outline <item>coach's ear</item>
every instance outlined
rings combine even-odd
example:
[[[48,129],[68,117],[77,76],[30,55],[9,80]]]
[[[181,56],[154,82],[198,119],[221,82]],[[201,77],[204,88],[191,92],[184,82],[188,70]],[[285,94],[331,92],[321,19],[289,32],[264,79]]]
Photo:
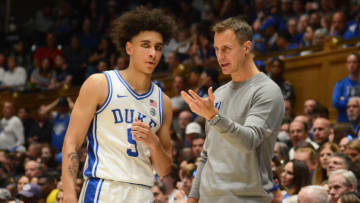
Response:
[[[128,43],[127,41],[125,47],[126,53],[130,56],[131,56],[133,52],[133,44],[132,43],[128,41]]]

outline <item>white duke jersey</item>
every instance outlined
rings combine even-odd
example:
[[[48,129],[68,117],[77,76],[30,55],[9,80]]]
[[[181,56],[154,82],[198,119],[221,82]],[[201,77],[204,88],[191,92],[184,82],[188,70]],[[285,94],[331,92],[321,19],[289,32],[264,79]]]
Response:
[[[150,160],[150,150],[144,145],[135,141],[131,133],[131,124],[137,119],[149,125],[154,133],[160,128],[163,118],[163,108],[162,91],[158,86],[151,82],[150,90],[147,93],[139,95],[130,87],[117,70],[113,70],[104,72],[108,85],[108,95],[104,104],[97,109],[87,135],[88,145],[88,153],[86,162],[84,168],[84,176],[91,178],[99,178],[109,180],[152,186],[154,182],[153,171]]]

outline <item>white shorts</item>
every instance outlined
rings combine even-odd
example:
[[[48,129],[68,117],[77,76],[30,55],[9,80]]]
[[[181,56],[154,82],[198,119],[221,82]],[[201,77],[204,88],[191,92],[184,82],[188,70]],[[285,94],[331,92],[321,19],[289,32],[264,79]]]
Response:
[[[154,203],[154,198],[151,189],[149,186],[128,183],[115,181],[111,181],[102,179],[90,178],[92,179],[86,179],[83,185],[81,193],[79,199],[78,203]]]

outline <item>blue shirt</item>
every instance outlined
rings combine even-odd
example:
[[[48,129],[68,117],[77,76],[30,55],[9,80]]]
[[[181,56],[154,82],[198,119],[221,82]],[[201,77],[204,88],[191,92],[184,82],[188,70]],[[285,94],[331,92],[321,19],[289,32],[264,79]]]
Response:
[[[332,102],[333,106],[337,109],[338,114],[337,121],[340,122],[348,122],[347,114],[346,113],[346,109],[347,103],[350,97],[359,95],[359,91],[357,86],[359,85],[358,81],[352,81],[348,78],[350,77],[346,77],[342,80],[338,81],[335,85],[333,92],[332,98]]]
[[[55,118],[54,120],[52,133],[51,138],[51,146],[58,150],[59,151],[61,151],[64,140],[65,135],[68,127],[70,118],[70,114],[63,116],[58,113]]]

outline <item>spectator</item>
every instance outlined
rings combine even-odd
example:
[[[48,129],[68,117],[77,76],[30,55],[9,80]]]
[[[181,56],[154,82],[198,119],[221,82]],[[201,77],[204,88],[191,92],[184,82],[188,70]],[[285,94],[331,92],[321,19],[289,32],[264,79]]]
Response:
[[[329,142],[325,143],[320,147],[320,148],[318,152],[316,166],[314,174],[312,178],[312,184],[315,185],[323,185],[327,179],[328,178],[327,173],[327,168],[329,164],[329,160],[332,154],[335,153],[339,153],[340,151],[339,147],[336,144]]]
[[[31,127],[37,122],[29,116],[29,109],[24,107],[22,107],[18,109],[17,117],[18,116],[21,120],[24,128],[24,132],[25,142],[26,146],[28,146],[28,141],[30,137],[30,133]]]
[[[281,176],[281,182],[282,186],[286,188],[286,192],[283,196],[283,201],[287,198],[291,197],[289,196],[297,195],[301,188],[308,185],[309,183],[309,171],[306,165],[303,161],[293,160],[285,164],[284,171]]]
[[[193,138],[192,141],[191,146],[192,154],[195,160],[200,157],[203,147],[205,140],[205,138],[201,135],[199,134]]]
[[[194,137],[195,137],[202,134],[201,125],[196,122],[192,122],[188,124],[187,123],[185,130],[185,134],[184,147],[190,147],[193,145],[191,145],[193,141]]]
[[[332,142],[340,146],[341,148],[341,144],[340,143],[343,138],[347,138],[347,136],[354,137],[355,137],[355,133],[354,133],[352,125],[349,123],[336,123],[333,128],[334,136],[334,140],[333,138]],[[342,143],[342,144],[344,147],[346,143]],[[345,141],[348,142],[348,140]]]
[[[185,140],[185,130],[187,125],[193,120],[192,116],[193,116],[191,112],[188,110],[184,110],[179,113],[177,125],[174,125],[174,129],[177,134],[183,139],[181,140]],[[182,144],[183,146],[183,143]]]
[[[348,192],[353,192],[356,190],[357,184],[357,180],[353,172],[347,170],[341,169],[331,172],[329,176],[329,181],[328,185],[329,189],[329,197],[330,203],[336,203],[340,197],[344,194]]]
[[[172,96],[171,98],[172,108],[174,119],[173,117],[173,122],[176,122],[179,112],[184,110],[188,109],[187,105],[184,100],[181,96],[180,94],[182,90],[186,90],[185,89],[186,84],[185,77],[181,75],[176,75],[173,80],[172,87],[174,94],[173,98]]]
[[[24,186],[21,192],[18,193],[18,197],[25,203],[38,203],[41,197],[41,191],[39,185],[31,183],[25,185]]]
[[[47,58],[51,60],[51,64],[52,63],[54,62],[57,55],[62,55],[62,50],[58,49],[57,47],[55,35],[52,33],[47,33],[46,38],[46,46],[37,48],[34,54],[34,64],[35,68],[37,68],[41,66],[43,59]]]
[[[65,86],[70,86],[72,80],[72,76],[69,68],[68,65],[64,59],[62,55],[58,55],[57,57],[56,55],[54,66],[55,77],[52,78],[50,82],[49,89],[60,88],[58,87]]]
[[[41,114],[44,114],[43,115],[47,113],[56,107],[58,108],[58,109],[53,118],[53,124],[51,136],[51,146],[53,147],[60,152],[62,148],[63,143],[67,128],[69,124],[70,117],[70,113],[69,110],[73,108],[73,103],[71,99],[69,97],[65,98],[59,98],[57,99],[53,102],[43,108]]]
[[[26,71],[26,72],[28,76],[31,72],[33,68],[32,58],[31,58],[30,54],[30,50],[26,49],[24,40],[20,40],[15,44],[14,49],[11,53],[10,55],[14,56],[16,60],[16,64],[21,67],[24,67]]]
[[[84,49],[83,47],[80,47],[79,36],[75,35],[71,37],[71,42],[70,46],[64,48],[64,56],[65,60],[68,64],[69,68],[70,69],[72,73],[74,78],[73,79],[74,84],[79,85],[83,82],[85,74],[84,73],[87,67],[88,61],[88,60],[90,53],[88,49]]]
[[[7,68],[8,68],[4,73],[2,81],[0,81],[1,85],[0,87],[3,88],[17,88],[22,86],[25,85],[26,80],[27,78],[27,74],[24,68],[20,66],[17,66],[15,57],[13,56],[9,56],[7,60]]]
[[[341,196],[338,200],[337,203],[356,203],[360,202],[360,198],[359,195],[358,195],[354,192],[350,192],[346,193],[342,195]]]
[[[276,44],[279,51],[285,51],[294,49],[298,48],[298,45],[293,43],[291,43],[291,36],[287,31],[283,31],[279,33],[276,42]],[[285,55],[285,57],[289,57],[294,55]]]
[[[348,120],[346,113],[346,104],[347,104],[350,97],[355,96],[359,96],[360,94],[358,86],[359,85],[358,81],[359,75],[359,57],[355,54],[351,54],[347,56],[346,63],[347,73],[348,71],[348,76],[341,80],[336,83],[333,92],[332,97],[332,101],[333,105],[337,110],[338,114],[337,121],[340,122],[347,122]]]
[[[313,112],[317,104],[317,101],[314,99],[306,99],[304,103],[304,115],[309,119],[309,123],[312,125],[308,127],[311,128],[312,128],[313,116]]]
[[[152,186],[152,190],[154,197],[154,203],[166,203],[167,201],[167,196],[165,194],[165,187],[160,185],[161,184],[156,183]]]
[[[51,139],[51,133],[53,124],[49,117],[49,113],[43,113],[44,111],[45,105],[42,105],[39,109],[38,111],[37,122],[33,123],[35,124],[31,126],[29,134],[29,137],[27,141],[28,142],[36,141],[42,143],[50,143]]]
[[[298,203],[328,203],[328,195],[327,191],[324,187],[320,186],[311,185],[309,186],[303,187],[300,191],[298,195]]]
[[[345,154],[351,159],[353,163],[360,161],[360,142],[358,140],[354,139],[346,144]]]
[[[98,43],[98,38],[95,34],[91,32],[91,22],[89,18],[85,18],[83,21],[82,28],[82,32],[79,36],[80,42],[80,46],[85,49],[91,50],[95,50]]]
[[[40,163],[37,163],[39,162],[32,160],[30,160],[26,162],[24,166],[25,168],[25,176],[29,177],[31,181],[32,178],[41,176],[43,172],[41,167]]]
[[[282,92],[284,99],[290,100],[293,103],[295,103],[295,93],[293,88],[290,82],[284,79],[283,72],[284,74],[285,69],[283,60],[282,60],[278,58],[274,58],[270,61],[269,66],[269,75],[272,80],[279,86]]]
[[[349,121],[352,125],[354,131],[357,136],[360,128],[360,97],[356,97],[358,96],[349,98],[346,109],[347,115],[347,117]]]
[[[330,30],[330,35],[333,36],[342,38],[346,30],[346,23],[345,14],[341,11],[337,11],[339,12],[334,13],[332,17],[332,22]]]
[[[309,143],[316,149],[319,147],[315,142],[311,141],[309,137],[308,136],[308,129],[306,123],[301,122],[297,121],[293,121],[290,125],[290,139],[292,144],[292,148],[290,149],[289,154],[290,160],[292,160],[295,152],[295,147],[305,141]]]
[[[329,140],[329,136],[330,136],[332,132],[331,125],[330,121],[328,119],[319,117],[320,118],[316,118],[313,123],[313,133],[314,141],[320,146],[326,142],[330,141]]]
[[[278,157],[278,158],[282,164],[287,163],[289,160],[289,149],[287,145],[285,143],[281,142],[276,142],[274,146],[274,155]]]
[[[351,160],[346,154],[340,153],[334,153],[330,156],[327,168],[327,175],[329,176],[330,173],[337,170],[341,169],[345,169],[347,170],[350,168],[351,164]]]
[[[0,122],[0,149],[2,149],[14,151],[19,147],[23,146],[25,141],[24,134],[24,129],[20,119],[14,114],[14,107],[13,103],[9,102],[4,102],[3,109],[3,117]]]
[[[23,188],[24,185],[29,183],[30,181],[30,179],[26,176],[22,176],[18,179],[17,184],[17,193],[21,192]]]
[[[311,148],[303,147],[296,149],[294,156],[294,160],[296,160],[303,161],[306,165],[309,171],[309,183],[311,182],[314,171],[316,167],[316,151]]]
[[[55,73],[52,68],[52,63],[50,59],[49,58],[46,58],[42,59],[40,67],[34,70],[31,75],[31,79],[30,80],[33,85],[37,88],[43,89],[47,89],[51,88],[50,83],[51,85],[51,80],[54,80],[55,76]]]

